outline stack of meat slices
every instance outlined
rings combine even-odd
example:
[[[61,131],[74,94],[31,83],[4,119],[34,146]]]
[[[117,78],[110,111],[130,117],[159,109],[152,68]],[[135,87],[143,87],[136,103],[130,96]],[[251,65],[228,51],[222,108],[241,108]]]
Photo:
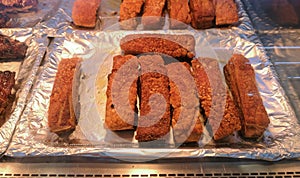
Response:
[[[160,29],[164,24],[164,7],[167,7],[170,19],[170,28],[175,29],[179,29],[186,28],[190,24],[197,29],[202,29],[209,28],[217,26],[225,26],[232,25],[237,23],[239,19],[237,6],[234,0],[166,0],[123,0],[120,7],[120,18],[121,28],[131,30],[136,28],[138,24],[138,19],[141,15],[141,21],[145,29]]]
[[[137,133],[135,138],[140,142],[146,142],[156,140],[166,140],[170,132],[170,127],[172,127],[174,139],[176,143],[192,142],[198,142],[202,138],[204,127],[210,132],[214,140],[221,140],[241,130],[242,135],[246,138],[259,138],[263,135],[270,122],[258,90],[256,84],[255,73],[248,59],[241,55],[233,55],[224,69],[225,75],[222,74],[217,60],[208,58],[186,58],[187,51],[193,53],[194,43],[190,41],[192,37],[188,35],[179,36],[173,35],[165,36],[160,37],[156,35],[142,34],[144,35],[130,35],[121,40],[121,48],[125,54],[114,57],[112,73],[108,76],[106,116],[105,121],[106,128],[115,131],[136,129]],[[175,55],[171,52],[178,50],[184,51],[184,55]],[[166,49],[161,46],[168,39],[174,39],[166,42],[170,43]],[[144,42],[148,43],[144,47],[139,44]],[[128,107],[121,107],[127,103]],[[137,107],[140,114],[138,116]],[[173,61],[169,59],[173,57]]]
[[[14,98],[15,97],[12,91],[13,88],[15,84],[15,72],[7,71],[0,71],[0,126],[3,125],[10,113],[13,104]],[[9,37],[4,35],[0,35],[0,62],[4,62],[21,59],[24,59],[26,53],[27,47],[25,43],[14,40]]]

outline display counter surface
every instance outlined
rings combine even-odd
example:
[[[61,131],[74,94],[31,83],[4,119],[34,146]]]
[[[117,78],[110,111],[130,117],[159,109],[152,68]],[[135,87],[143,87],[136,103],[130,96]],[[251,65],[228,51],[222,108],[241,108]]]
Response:
[[[259,178],[300,177],[300,172],[299,168],[300,164],[298,160],[288,160],[276,162],[270,162],[247,160],[221,159],[194,159],[186,160],[182,159],[168,160],[158,160],[153,162],[143,163],[128,163],[107,159],[103,160],[99,159],[73,158],[49,158],[45,164],[44,158],[37,158],[33,159],[29,159],[13,160],[5,159],[5,163],[1,162],[0,177],[72,177],[216,177],[232,178],[235,177]]]

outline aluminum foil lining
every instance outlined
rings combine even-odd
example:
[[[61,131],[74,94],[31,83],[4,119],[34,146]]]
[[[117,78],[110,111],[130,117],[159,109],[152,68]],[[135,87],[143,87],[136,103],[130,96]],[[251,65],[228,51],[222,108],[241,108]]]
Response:
[[[65,32],[66,27],[71,26],[72,24],[72,10],[73,4],[75,0],[60,0],[58,5],[60,5],[58,7],[53,14],[48,20],[43,21],[35,26],[38,29],[44,29],[46,30],[49,37],[53,37],[61,35]]]
[[[9,28],[29,28],[33,27],[39,23],[47,20],[56,14],[61,2],[60,0],[53,0],[49,1],[45,0],[38,0],[38,4],[36,8],[31,9],[24,12],[12,13],[7,13],[7,14],[10,19],[5,25]]]
[[[243,0],[248,13],[253,20],[253,24],[256,30],[258,30],[258,34],[264,45],[262,47],[270,57],[275,69],[278,74],[279,78],[281,79],[281,83],[286,92],[295,111],[298,119],[298,124],[300,123],[299,118],[299,110],[299,82],[299,61],[298,57],[300,53],[299,47],[300,43],[299,40],[300,32],[299,27],[298,29],[299,24],[288,24],[283,21],[279,24],[274,21],[266,11],[266,9],[258,1],[254,2],[247,0]],[[300,158],[300,146],[298,140],[300,140],[300,133],[294,136],[294,144],[291,146],[290,157]],[[278,15],[279,13],[275,14]]]
[[[25,43],[28,47],[25,59],[23,60],[0,62],[0,70],[4,71],[7,70],[16,72],[16,83],[14,89],[16,92],[16,96],[12,110],[12,113],[4,125],[0,129],[0,156],[4,153],[8,147],[18,120],[19,120],[27,102],[27,97],[30,91],[39,66],[42,60],[44,54],[46,50],[47,42],[47,38],[43,38],[38,35],[34,38],[33,35],[36,32],[31,28],[26,29],[1,29],[0,33],[11,37]]]
[[[101,156],[111,156],[121,160],[140,161],[159,158],[194,157],[219,157],[242,158],[258,159],[274,161],[290,157],[289,151],[294,143],[294,137],[298,128],[295,116],[288,103],[284,93],[265,54],[257,45],[247,39],[241,38],[242,30],[234,28],[230,30],[214,29],[202,31],[191,30],[173,31],[144,31],[136,32],[126,31],[100,32],[74,31],[63,38],[56,38],[48,48],[49,52],[46,57],[44,66],[34,86],[32,95],[17,128],[11,145],[6,154],[13,157],[34,156],[54,156],[75,155],[96,157]],[[95,82],[98,75],[106,78],[111,68],[113,55],[121,54],[120,39],[126,35],[135,33],[184,34],[190,34],[194,36],[196,41],[196,57],[211,57],[219,60],[220,64],[224,65],[233,53],[240,53],[249,58],[257,74],[258,87],[271,121],[262,141],[252,142],[244,140],[237,135],[227,139],[229,145],[215,144],[209,147],[196,147],[190,146],[177,148],[172,146],[156,148],[146,147],[141,147],[133,140],[131,145],[125,145],[118,143],[112,143],[106,138],[115,136],[103,127],[105,100],[97,104],[95,97]],[[56,134],[50,133],[47,123],[47,113],[49,106],[50,97],[57,70],[58,63],[65,58],[71,58],[76,56],[84,59],[81,65],[81,76],[79,80],[79,93],[81,109],[78,126],[73,134],[67,139],[61,139]],[[107,88],[103,85],[102,92]]]

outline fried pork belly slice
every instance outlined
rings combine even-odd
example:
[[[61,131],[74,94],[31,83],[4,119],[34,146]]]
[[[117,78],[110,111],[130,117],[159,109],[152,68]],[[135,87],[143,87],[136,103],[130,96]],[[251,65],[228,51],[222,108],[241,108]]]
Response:
[[[25,43],[15,40],[14,40],[7,36],[3,35],[0,34],[0,59],[21,59],[25,58],[26,53],[27,49],[27,47]]]
[[[167,65],[168,75],[170,82],[170,103],[172,107],[172,122],[173,132],[174,138],[176,143],[193,142],[198,142],[200,139],[203,132],[202,123],[204,120],[200,113],[200,109],[199,98],[197,92],[196,86],[188,63],[175,62]]]
[[[191,18],[189,5],[189,1],[187,0],[168,0],[168,9],[170,17],[170,27],[174,29],[186,28],[190,23],[191,22]]]
[[[163,18],[163,14],[166,1],[167,0],[145,0],[144,10],[143,12],[142,19],[142,23],[145,29],[158,29],[162,27],[164,22]]]
[[[234,0],[214,0],[215,7],[216,21],[216,25],[230,25],[238,22],[239,19],[237,6]]]
[[[56,75],[52,92],[50,98],[50,104],[48,112],[48,124],[50,131],[56,133],[60,135],[66,134],[74,130],[77,123],[73,107],[72,91],[73,85],[73,80],[76,70],[76,65],[80,62],[81,58],[72,58],[68,59],[62,59],[58,66],[58,70]]]
[[[124,29],[132,30],[137,28],[138,22],[137,18],[141,12],[142,11],[142,7],[144,3],[144,0],[123,0],[120,6],[120,19],[119,19],[121,27]]]
[[[12,107],[14,97],[12,93],[12,90],[15,84],[15,72],[5,71],[4,72],[0,71],[0,127],[5,123],[8,113],[10,113],[11,105]]]
[[[101,0],[75,0],[72,10],[72,17],[74,24],[78,26],[90,28],[94,28],[96,25],[97,18],[97,14],[100,4]]]
[[[108,84],[106,93],[107,97],[106,109],[105,122],[105,126],[109,129],[114,131],[125,130],[132,130],[134,127],[134,122],[137,115],[137,106],[136,108],[137,100],[137,91],[138,67],[138,62],[137,57],[130,55],[123,56],[119,55],[113,58],[113,68],[111,73],[108,77]]]
[[[199,29],[203,29],[210,28],[214,26],[215,12],[214,6],[212,0],[190,0],[191,18],[192,16],[191,24],[194,28]]]
[[[249,138],[256,138],[261,137],[268,126],[270,122],[268,115],[263,104],[263,102],[257,87],[255,76],[255,72],[248,59],[243,56],[235,53],[225,66],[224,71],[227,83],[238,106],[240,113],[242,113],[241,122],[242,120],[242,133],[244,137]]]
[[[164,62],[161,56],[157,55],[148,55],[139,57],[139,62],[141,66],[140,87],[140,93],[139,97],[140,105],[140,116],[138,120],[137,134],[135,138],[140,142],[144,142],[156,140],[161,140],[165,141],[168,134],[170,130],[170,108],[169,85],[169,80],[167,76],[167,71],[165,67]]]
[[[125,54],[130,54],[137,55],[147,53],[160,53],[168,55],[175,58],[182,58],[190,60],[194,57],[195,43],[195,38],[191,35],[182,35],[148,34],[135,34],[133,35],[128,35],[121,39],[120,45]]]
[[[241,125],[239,113],[237,108],[233,101],[229,92],[225,84],[222,79],[222,74],[219,67],[218,61],[214,59],[206,58],[201,58],[192,60],[192,66],[194,78],[196,83],[201,103],[201,106],[204,110],[205,114],[212,129],[214,139],[219,140],[234,133],[236,131],[241,130]]]

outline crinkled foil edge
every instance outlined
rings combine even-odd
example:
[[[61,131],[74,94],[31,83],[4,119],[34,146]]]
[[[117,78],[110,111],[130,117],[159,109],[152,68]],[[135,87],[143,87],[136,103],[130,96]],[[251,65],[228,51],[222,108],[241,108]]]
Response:
[[[10,117],[6,123],[0,128],[0,138],[1,142],[0,149],[0,153],[3,154],[7,149],[10,143],[13,136],[14,130],[19,120],[26,105],[28,98],[27,98],[33,85],[34,80],[39,66],[43,58],[43,56],[46,50],[47,42],[43,39],[39,37],[34,38],[33,35],[36,32],[31,28],[27,29],[1,29],[1,33],[11,36],[18,36],[18,38],[27,38],[29,42],[27,51],[26,56],[20,67],[16,81],[18,86],[17,96],[15,102],[15,106],[13,111]]]

